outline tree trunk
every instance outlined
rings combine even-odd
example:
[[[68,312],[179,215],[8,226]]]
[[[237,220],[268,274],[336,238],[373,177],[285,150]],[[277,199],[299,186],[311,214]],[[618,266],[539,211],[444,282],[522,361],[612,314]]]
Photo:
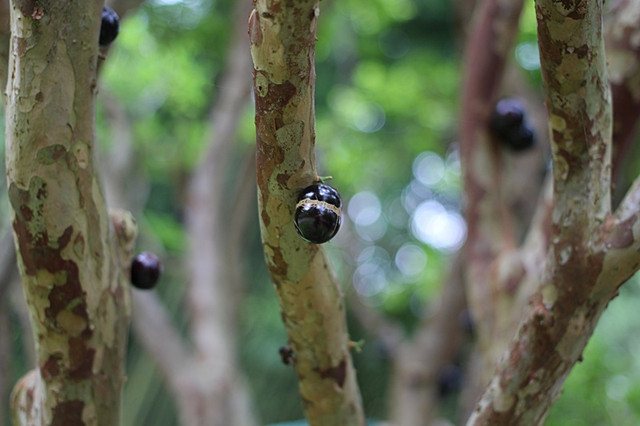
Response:
[[[94,106],[98,57],[98,39],[102,2],[24,2],[20,0],[12,2],[10,56],[7,90],[6,126],[6,158],[11,217],[22,280],[34,328],[38,366],[15,386],[12,403],[14,424],[90,425],[115,425],[119,423],[121,390],[124,380],[124,357],[130,312],[130,292],[123,272],[127,270],[136,233],[135,220],[126,212],[116,212],[109,218],[95,168]]]
[[[294,2],[258,0],[249,21],[249,30],[254,68],[254,90],[256,105],[257,155],[257,177],[261,232],[265,256],[282,310],[282,316],[295,357],[294,365],[298,375],[300,390],[307,419],[311,425],[364,425],[364,419],[359,392],[349,350],[349,338],[346,326],[344,303],[337,280],[331,269],[327,254],[321,246],[305,242],[295,232],[293,218],[298,192],[318,180],[315,167],[315,153],[314,87],[315,83],[314,54],[317,21],[319,13],[318,0],[307,0]]]

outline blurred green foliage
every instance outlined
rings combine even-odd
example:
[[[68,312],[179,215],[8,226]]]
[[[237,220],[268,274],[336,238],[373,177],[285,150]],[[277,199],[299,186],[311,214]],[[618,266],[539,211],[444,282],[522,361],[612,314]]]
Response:
[[[451,1],[439,0],[347,0],[322,3],[316,50],[317,65],[316,124],[320,175],[330,175],[346,201],[358,200],[347,207],[349,219],[330,250],[347,292],[353,286],[367,302],[401,324],[409,334],[429,301],[437,295],[448,255],[459,242],[415,228],[415,212],[429,214],[453,232],[462,229],[455,219],[460,210],[460,173],[456,153],[457,119],[461,69],[461,42]],[[185,181],[207,148],[209,112],[220,88],[219,80],[232,30],[232,0],[156,1],[149,1],[123,21],[121,31],[104,64],[100,86],[101,96],[116,99],[129,118],[140,172],[149,188],[142,201],[140,247],[163,251],[166,274],[158,291],[181,330],[189,318],[182,301],[185,276],[181,268],[185,245],[182,214]],[[620,297],[611,304],[579,364],[570,375],[563,394],[551,412],[547,425],[640,425],[640,344],[640,325],[635,308],[640,302],[640,286],[636,280],[623,288]],[[245,239],[243,266],[247,286],[240,314],[239,353],[262,424],[297,420],[303,416],[293,369],[282,364],[277,349],[286,344],[286,337],[260,247],[257,218],[254,214]],[[154,364],[132,337],[130,344],[124,411],[124,425],[174,425],[177,421],[175,406]],[[354,357],[368,417],[384,418],[390,370],[388,355],[350,316],[349,323],[353,340],[366,340],[361,352]],[[513,57],[535,91],[541,86],[536,59],[535,15],[531,2],[527,2]],[[254,143],[253,106],[248,105],[241,118],[235,162]],[[114,145],[114,134],[104,106],[99,105],[98,130],[101,151],[106,154]],[[12,380],[16,380],[28,368],[20,334],[13,335]],[[420,159],[429,158],[441,173],[422,173]],[[7,230],[7,200],[0,204],[0,224]],[[237,175],[228,176],[231,188]]]

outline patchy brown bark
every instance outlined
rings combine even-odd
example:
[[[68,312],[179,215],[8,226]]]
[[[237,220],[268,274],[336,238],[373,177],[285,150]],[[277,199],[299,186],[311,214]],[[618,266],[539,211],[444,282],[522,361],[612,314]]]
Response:
[[[571,3],[548,0],[537,0],[536,7],[543,77],[549,118],[553,161],[553,202],[542,202],[538,213],[542,220],[535,221],[531,232],[549,233],[548,245],[543,274],[532,275],[528,269],[523,279],[534,282],[535,289],[515,337],[498,365],[496,373],[468,424],[479,425],[529,425],[542,423],[551,405],[557,397],[570,370],[578,360],[601,314],[620,286],[638,269],[640,262],[636,251],[640,243],[635,236],[638,225],[637,184],[632,188],[616,213],[612,214],[610,200],[612,128],[611,98],[604,51],[602,1]]]
[[[129,318],[129,290],[122,273],[127,269],[136,233],[135,222],[126,212],[114,212],[110,218],[104,202],[94,163],[94,109],[101,2],[77,3],[64,1],[46,4],[14,1],[11,10],[11,36],[6,115],[6,156],[9,196],[12,212],[12,222],[22,281],[31,315],[36,341],[38,367],[22,379],[15,387],[12,402],[14,424],[81,424],[112,425],[119,423],[121,391],[124,380],[124,356]]]
[[[294,2],[258,0],[250,19],[249,30],[254,70],[254,90],[256,106],[258,196],[262,239],[265,256],[282,310],[282,317],[288,334],[289,344],[295,354],[295,365],[307,420],[313,425],[361,425],[365,422],[351,358],[342,295],[324,249],[320,246],[305,242],[296,233],[292,222],[298,192],[318,179],[315,167],[315,153],[314,88],[315,84],[314,49],[319,6],[316,0]]]

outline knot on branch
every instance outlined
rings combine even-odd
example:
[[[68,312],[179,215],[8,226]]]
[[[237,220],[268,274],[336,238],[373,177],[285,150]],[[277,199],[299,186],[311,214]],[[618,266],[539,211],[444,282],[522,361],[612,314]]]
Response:
[[[131,213],[125,210],[113,209],[109,212],[111,223],[112,223],[116,238],[115,251],[120,261],[120,265],[128,265],[132,256],[137,236],[137,224],[135,219]]]
[[[42,382],[38,369],[35,369],[30,371],[17,382],[13,389],[11,396],[12,420],[14,424],[27,424],[34,423],[39,421],[38,415],[39,413],[38,408],[42,406],[42,390],[41,386]]]

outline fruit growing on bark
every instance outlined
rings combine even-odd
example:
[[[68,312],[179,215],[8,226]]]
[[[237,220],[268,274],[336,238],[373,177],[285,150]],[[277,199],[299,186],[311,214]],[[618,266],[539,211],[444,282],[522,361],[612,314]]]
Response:
[[[512,98],[506,98],[499,101],[496,105],[491,118],[490,125],[491,131],[504,146],[516,152],[527,150],[535,145],[535,135],[533,130],[527,121],[524,107],[519,100]]]
[[[294,221],[296,230],[301,237],[310,243],[320,244],[328,241],[335,236],[338,231],[341,224],[341,211],[342,201],[337,191],[331,186],[321,183],[311,185],[303,190],[299,195],[294,217]]]
[[[107,6],[103,6],[102,17],[99,40],[99,45],[105,47],[111,44],[116,38],[119,32],[119,18],[116,12],[111,8]]]
[[[131,264],[130,279],[132,285],[140,289],[151,289],[155,287],[160,277],[162,270],[162,265],[159,259],[154,254],[147,252],[143,252],[134,257]]]

